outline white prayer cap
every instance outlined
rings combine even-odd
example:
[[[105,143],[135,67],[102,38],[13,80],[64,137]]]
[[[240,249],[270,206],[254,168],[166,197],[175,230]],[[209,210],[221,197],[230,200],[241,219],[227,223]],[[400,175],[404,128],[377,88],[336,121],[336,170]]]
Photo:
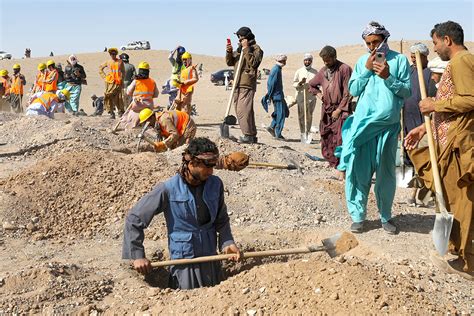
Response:
[[[429,50],[427,46],[424,44],[419,42],[410,47],[410,52],[412,53],[416,53],[416,51],[419,51],[421,55],[422,54],[426,56],[430,55],[429,54]]]
[[[442,61],[440,57],[436,57],[428,62],[428,68],[432,71],[430,72],[439,73],[443,73],[446,67],[447,67],[448,61]]]
[[[275,60],[278,62],[285,61],[287,60],[287,56],[283,54],[280,54],[276,56]]]
[[[304,56],[304,60],[308,59],[313,60],[313,56],[309,53],[305,53]]]

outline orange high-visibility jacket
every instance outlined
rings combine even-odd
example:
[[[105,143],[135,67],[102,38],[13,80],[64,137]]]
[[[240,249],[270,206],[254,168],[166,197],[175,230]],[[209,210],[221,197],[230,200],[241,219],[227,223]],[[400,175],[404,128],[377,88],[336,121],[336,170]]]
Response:
[[[10,82],[9,78],[0,77],[0,82],[2,83],[4,90],[4,94],[6,95],[10,93]]]
[[[49,111],[51,107],[51,103],[54,101],[59,102],[59,100],[56,94],[54,93],[49,92],[45,92],[39,97],[35,99],[32,103],[41,103],[44,108]]]
[[[53,71],[49,71],[46,77],[45,81],[44,90],[48,92],[55,91],[57,90],[58,72],[56,69],[51,70]],[[47,82],[51,80],[53,81],[49,83]]]
[[[122,74],[120,70],[121,68],[122,61],[119,59],[116,61],[111,60],[107,62],[107,65],[110,70],[110,71],[106,76],[106,82],[112,83],[113,82],[118,85],[122,84]]]
[[[168,112],[178,132],[178,136],[182,136],[186,130],[190,117],[189,116],[186,112],[177,110],[173,110],[175,111],[170,111]],[[164,137],[167,137],[171,134],[166,130],[165,130],[163,126],[160,124],[161,135]],[[159,121],[159,119],[163,113],[162,112],[158,118],[157,116],[157,121]]]
[[[156,84],[154,80],[150,78],[146,78],[148,79],[136,79],[136,85],[133,94],[134,97],[139,96],[143,98],[144,99],[152,99],[153,97]]]
[[[35,87],[37,87],[37,90],[35,91],[44,91],[45,83],[43,81],[45,80],[46,74],[39,71],[36,76],[35,83]]]
[[[186,80],[191,79],[193,78],[194,68],[193,66],[190,66],[187,68],[182,69],[180,77],[180,81],[183,82]],[[193,85],[195,84],[186,85],[182,84],[180,88],[182,94],[183,93],[184,94],[193,91]]]
[[[18,95],[23,95],[23,85],[22,80],[21,80],[19,75],[17,76],[13,76],[12,79],[12,84],[10,89],[10,93]]]

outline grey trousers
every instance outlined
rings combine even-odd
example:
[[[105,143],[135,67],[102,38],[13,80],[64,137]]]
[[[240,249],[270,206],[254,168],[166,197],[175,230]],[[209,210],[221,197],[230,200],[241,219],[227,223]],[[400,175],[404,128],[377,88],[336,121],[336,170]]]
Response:
[[[255,91],[251,89],[245,88],[237,88],[236,86],[234,93],[234,99],[233,99],[235,110],[240,127],[243,135],[253,136],[257,136],[257,131],[255,121],[255,117],[253,105],[253,102]]]

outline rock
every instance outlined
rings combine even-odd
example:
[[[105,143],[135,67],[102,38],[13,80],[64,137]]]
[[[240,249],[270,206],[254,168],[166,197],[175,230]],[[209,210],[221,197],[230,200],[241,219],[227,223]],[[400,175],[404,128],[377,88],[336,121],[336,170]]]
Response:
[[[32,223],[35,224],[39,223],[40,219],[41,218],[34,216],[36,217],[32,217],[31,220]]]
[[[255,316],[257,314],[257,310],[254,310],[250,309],[252,310],[247,310],[247,315],[251,316]]]
[[[321,288],[317,288],[315,289],[314,290],[315,294],[321,294]]]
[[[242,294],[247,294],[251,291],[250,290],[249,288],[245,288],[242,290]]]
[[[261,287],[259,290],[260,293],[264,293],[266,289],[266,287]]]
[[[338,300],[339,299],[339,295],[336,291],[336,293],[331,294],[330,298],[334,300]]]
[[[26,229],[31,232],[33,232],[37,230],[36,224],[35,226],[33,223],[29,223],[26,225]]]
[[[4,222],[2,226],[3,228],[3,230],[17,230],[18,228],[17,226],[10,222]]]
[[[230,307],[228,310],[228,315],[231,316],[238,316],[240,315],[239,311],[235,308],[234,307]]]

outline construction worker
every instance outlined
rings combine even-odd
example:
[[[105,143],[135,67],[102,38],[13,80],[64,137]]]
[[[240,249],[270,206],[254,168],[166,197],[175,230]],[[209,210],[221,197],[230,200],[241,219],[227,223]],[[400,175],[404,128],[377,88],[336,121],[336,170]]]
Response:
[[[38,70],[38,72],[36,76],[34,86],[33,84],[32,92],[33,94],[42,91],[44,91],[44,86],[45,86],[44,82],[46,78],[47,71],[47,67],[45,63],[39,63],[37,68]]]
[[[138,73],[128,87],[126,93],[132,100],[130,109],[123,116],[121,120],[125,127],[126,128],[136,128],[140,123],[139,113],[145,108],[153,110],[154,106],[153,98],[157,98],[159,94],[157,86],[154,80],[149,77],[150,67],[147,62],[141,62],[138,66]]]
[[[6,69],[2,69],[1,71],[0,69],[0,82],[2,86],[2,95],[1,93],[2,98],[8,98],[8,97],[10,93],[10,89],[11,81],[9,75],[8,77],[8,72]]]
[[[108,50],[111,60],[107,61],[100,65],[99,69],[99,73],[101,77],[105,80],[106,88],[104,94],[104,99],[105,107],[110,116],[111,119],[115,119],[115,115],[114,110],[116,106],[118,111],[118,115],[121,116],[124,114],[124,107],[122,95],[123,79],[125,71],[123,61],[117,57],[118,53],[118,48],[109,48]],[[105,68],[109,69],[108,73],[103,72]]]
[[[12,110],[17,113],[21,113],[23,111],[22,107],[23,93],[23,86],[26,85],[26,80],[24,76],[20,73],[21,67],[18,63],[13,66],[13,75],[11,79],[10,96],[10,105]]]
[[[191,106],[193,91],[194,93],[194,84],[199,81],[199,77],[196,70],[196,65],[192,65],[192,56],[189,52],[185,52],[181,57],[184,67],[181,71],[179,82],[180,88],[178,100],[175,101],[177,110],[182,110],[191,115],[192,109],[192,104]]]
[[[70,97],[70,93],[67,89],[63,89],[56,92],[57,93],[47,92],[38,92],[32,96],[32,100],[30,104],[26,110],[26,115],[42,115],[46,116],[50,118],[54,118],[54,113],[59,112],[64,110],[64,104]]]
[[[136,70],[134,65],[130,63],[129,62],[129,55],[125,53],[121,53],[119,58],[123,61],[124,65],[124,76],[123,80],[124,86],[123,85],[124,93],[124,105],[125,107],[129,105],[131,103],[132,99],[127,93],[127,89],[132,82],[136,75]]]
[[[44,81],[44,91],[51,92],[55,93],[58,89],[57,86],[59,75],[58,71],[55,64],[54,60],[48,60],[46,64],[47,68],[47,73],[46,78]]]
[[[196,125],[192,118],[187,113],[183,111],[176,110],[160,112],[155,112],[148,108],[144,108],[139,114],[140,124],[144,124],[148,121],[155,129],[159,137],[164,140],[155,142],[154,147],[156,152],[164,152],[169,149],[173,149],[189,142],[196,135]]]

